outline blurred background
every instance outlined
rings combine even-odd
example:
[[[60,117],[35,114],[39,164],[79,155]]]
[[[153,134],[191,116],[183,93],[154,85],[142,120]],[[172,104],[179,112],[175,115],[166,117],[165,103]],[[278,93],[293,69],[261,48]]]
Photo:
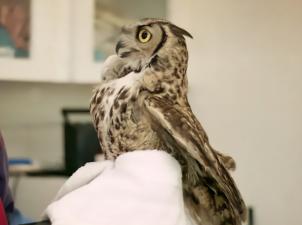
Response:
[[[188,40],[189,58],[188,76],[189,80],[189,100],[195,113],[206,129],[214,147],[233,156],[237,162],[237,169],[233,175],[248,205],[253,208],[255,225],[302,225],[302,219],[300,215],[302,198],[300,194],[302,187],[302,149],[301,145],[302,121],[302,2],[298,0],[224,0],[157,0],[153,1],[141,0],[0,0],[0,129],[4,138],[10,162],[11,184],[14,193],[16,205],[25,215],[33,219],[38,219],[42,212],[71,172],[87,161],[94,160],[95,154],[101,152],[87,111],[93,87],[98,83],[103,60],[113,52],[118,32],[122,25],[146,17],[159,17],[166,18],[187,30],[194,36],[194,40]]]

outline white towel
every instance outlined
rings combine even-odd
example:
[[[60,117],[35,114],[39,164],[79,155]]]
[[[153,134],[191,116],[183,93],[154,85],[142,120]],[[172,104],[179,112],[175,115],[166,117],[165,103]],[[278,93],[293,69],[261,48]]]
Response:
[[[53,225],[162,225],[191,225],[190,220],[185,211],[184,206],[182,192],[181,170],[177,161],[168,154],[162,151],[154,150],[145,150],[123,154],[114,161],[108,161],[89,163],[82,167],[68,179],[56,196],[55,201],[48,206],[46,213]]]

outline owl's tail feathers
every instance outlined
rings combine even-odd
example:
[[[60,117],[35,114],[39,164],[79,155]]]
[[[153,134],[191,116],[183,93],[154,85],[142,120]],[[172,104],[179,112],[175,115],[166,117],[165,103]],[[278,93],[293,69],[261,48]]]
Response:
[[[216,153],[218,157],[224,165],[227,170],[234,171],[236,170],[236,163],[234,159],[230,156],[224,154],[215,150]]]
[[[192,218],[197,225],[241,225],[245,220],[246,215],[237,213],[234,208],[229,204],[224,195],[220,195],[218,192],[214,193],[209,187],[205,186],[199,186],[193,188],[189,190],[184,190],[184,197],[185,205]]]

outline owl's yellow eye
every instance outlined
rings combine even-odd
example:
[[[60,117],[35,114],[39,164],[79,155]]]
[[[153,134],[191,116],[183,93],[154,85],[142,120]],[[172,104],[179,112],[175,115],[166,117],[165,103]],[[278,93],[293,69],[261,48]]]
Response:
[[[138,35],[138,39],[141,43],[145,43],[149,41],[150,41],[151,37],[152,37],[151,33],[147,30],[145,29],[143,29],[139,31]]]

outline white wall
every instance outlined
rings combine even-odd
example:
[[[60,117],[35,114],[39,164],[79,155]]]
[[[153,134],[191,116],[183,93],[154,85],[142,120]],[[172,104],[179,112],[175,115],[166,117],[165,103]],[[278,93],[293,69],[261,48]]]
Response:
[[[302,1],[286,0],[229,0],[225,1],[211,0],[191,0],[187,1],[171,0],[174,8],[171,12],[172,21],[188,29],[193,35],[195,39],[189,41],[190,60],[189,61],[190,101],[195,112],[206,128],[213,146],[234,156],[237,161],[238,168],[234,176],[248,204],[255,207],[255,225],[282,225],[286,224],[297,225],[302,224],[301,209],[302,196],[300,193],[302,189],[302,147],[301,143],[302,125]]]

